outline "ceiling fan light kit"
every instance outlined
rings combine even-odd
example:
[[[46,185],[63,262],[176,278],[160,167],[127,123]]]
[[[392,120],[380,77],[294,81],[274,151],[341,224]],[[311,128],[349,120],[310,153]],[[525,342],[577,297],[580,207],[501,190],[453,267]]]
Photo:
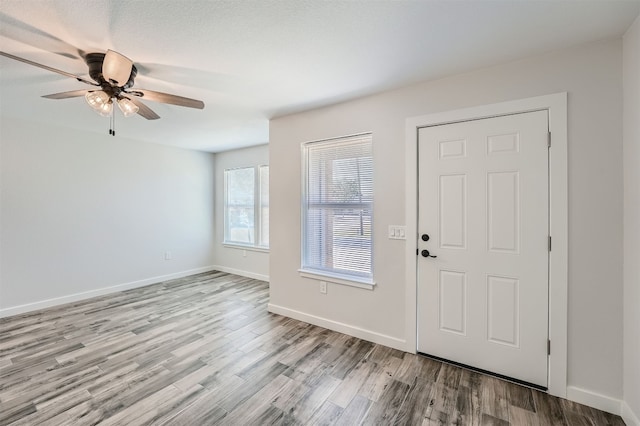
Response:
[[[117,103],[119,108],[125,117],[129,117],[138,113],[139,109],[139,107],[135,105],[132,101],[127,98],[123,97],[122,97],[118,99]]]
[[[111,127],[108,133],[115,135],[113,128],[114,121],[113,112],[113,104],[117,103],[125,118],[137,114],[148,120],[153,120],[161,118],[140,100],[144,98],[151,101],[191,108],[204,109],[203,101],[170,94],[142,89],[128,90],[133,87],[137,69],[131,60],[118,52],[109,50],[105,53],[90,53],[82,55],[86,63],[91,81],[76,75],[1,51],[0,55],[21,62],[69,77],[74,78],[79,82],[98,87],[102,90],[78,90],[42,96],[49,99],[64,99],[83,96],[90,107],[102,116],[111,117]]]
[[[110,97],[106,92],[102,91],[87,91],[85,97],[88,104],[92,109],[100,115],[107,117],[111,115],[113,109],[113,105],[112,101]]]

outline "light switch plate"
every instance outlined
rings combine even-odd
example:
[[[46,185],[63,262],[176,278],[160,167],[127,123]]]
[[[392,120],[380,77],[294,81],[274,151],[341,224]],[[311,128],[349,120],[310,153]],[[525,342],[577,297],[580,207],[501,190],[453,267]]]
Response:
[[[396,225],[389,225],[389,229],[388,236],[389,239],[406,240],[406,226]]]

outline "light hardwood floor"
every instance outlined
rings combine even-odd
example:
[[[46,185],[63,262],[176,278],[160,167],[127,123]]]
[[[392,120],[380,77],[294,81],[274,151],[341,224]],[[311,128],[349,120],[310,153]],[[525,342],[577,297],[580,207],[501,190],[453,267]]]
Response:
[[[619,417],[487,376],[354,338],[267,312],[268,283],[219,272],[211,272],[0,320],[0,425],[263,425],[269,424],[406,425],[624,425]]]

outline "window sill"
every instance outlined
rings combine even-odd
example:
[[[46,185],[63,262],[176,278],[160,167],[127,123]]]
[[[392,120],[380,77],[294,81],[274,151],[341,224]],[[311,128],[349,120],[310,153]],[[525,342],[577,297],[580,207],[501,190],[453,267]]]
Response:
[[[336,275],[319,271],[300,269],[298,271],[301,277],[306,278],[323,281],[349,286],[360,288],[368,290],[373,290],[376,284],[373,279],[349,277],[346,277],[342,275]]]
[[[269,253],[269,248],[256,246],[248,245],[237,244],[224,242],[222,245],[226,248],[230,248],[234,249],[251,251],[265,253]]]

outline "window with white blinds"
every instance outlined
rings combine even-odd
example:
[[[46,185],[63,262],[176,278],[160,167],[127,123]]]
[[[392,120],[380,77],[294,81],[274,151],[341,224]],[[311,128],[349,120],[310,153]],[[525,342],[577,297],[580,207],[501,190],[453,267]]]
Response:
[[[224,244],[251,246],[267,249],[269,244],[269,166],[250,167],[225,170],[225,215]]]
[[[303,144],[304,155],[303,216],[303,234],[302,271],[372,284],[372,227],[373,183],[372,134],[367,134],[325,141]]]

